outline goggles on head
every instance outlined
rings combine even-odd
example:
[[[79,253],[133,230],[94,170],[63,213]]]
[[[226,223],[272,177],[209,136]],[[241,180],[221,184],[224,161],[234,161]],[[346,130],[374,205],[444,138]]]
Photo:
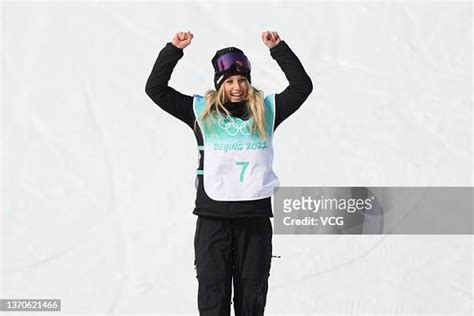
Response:
[[[244,70],[250,71],[251,67],[250,63],[247,57],[243,53],[239,52],[230,52],[222,55],[218,57],[215,61],[214,67],[216,72],[221,72],[226,71],[230,69],[235,66],[237,68]]]

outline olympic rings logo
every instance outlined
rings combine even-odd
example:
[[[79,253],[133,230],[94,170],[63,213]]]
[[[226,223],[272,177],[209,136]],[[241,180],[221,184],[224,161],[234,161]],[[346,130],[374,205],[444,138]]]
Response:
[[[251,134],[250,133],[250,120],[244,121],[242,119],[238,118],[234,118],[230,117],[232,118],[219,118],[218,122],[218,126],[223,130],[230,136],[235,136],[239,133],[246,136]]]

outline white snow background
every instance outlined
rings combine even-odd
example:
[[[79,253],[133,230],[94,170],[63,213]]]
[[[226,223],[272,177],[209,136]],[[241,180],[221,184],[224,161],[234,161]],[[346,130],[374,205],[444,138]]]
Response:
[[[175,69],[169,85],[186,94],[201,93],[213,87],[211,59],[217,49],[227,46],[241,47],[252,62],[252,83],[267,94],[284,90],[288,82],[260,38],[262,31],[276,30],[298,56],[313,81],[314,91],[301,108],[276,130],[274,168],[284,186],[472,186],[472,2],[435,2],[417,1],[387,2],[127,2],[2,2],[2,109],[1,298],[62,298],[62,314],[197,315],[197,281],[195,277],[193,242],[196,216],[192,214],[195,195],[194,178],[197,165],[196,141],[191,129],[156,106],[144,92],[145,84],[158,53],[177,31],[193,31],[194,39]],[[265,315],[407,315],[434,314],[473,315],[472,259],[473,235],[294,236],[274,235],[274,255],[282,256],[273,260]]]

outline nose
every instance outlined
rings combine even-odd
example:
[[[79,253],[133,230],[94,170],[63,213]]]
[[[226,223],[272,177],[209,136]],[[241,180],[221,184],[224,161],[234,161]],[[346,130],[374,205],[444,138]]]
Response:
[[[240,90],[240,87],[239,82],[235,81],[233,81],[232,84],[232,89],[235,90]]]

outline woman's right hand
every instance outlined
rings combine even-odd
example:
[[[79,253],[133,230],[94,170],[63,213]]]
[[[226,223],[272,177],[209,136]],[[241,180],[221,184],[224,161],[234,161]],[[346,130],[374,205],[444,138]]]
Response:
[[[180,32],[176,33],[172,40],[172,43],[175,47],[183,49],[188,46],[191,42],[193,37],[193,34],[192,33],[188,31],[189,32]]]

